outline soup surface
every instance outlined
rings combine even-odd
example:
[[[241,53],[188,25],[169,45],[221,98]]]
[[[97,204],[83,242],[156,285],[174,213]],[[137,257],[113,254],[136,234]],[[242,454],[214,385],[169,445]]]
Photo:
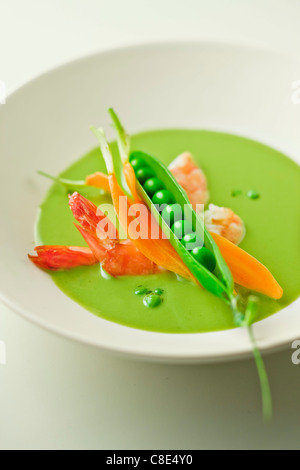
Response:
[[[246,235],[240,246],[258,259],[269,268],[284,290],[283,298],[276,301],[260,295],[260,320],[285,307],[297,298],[300,292],[300,248],[299,244],[300,222],[299,211],[300,189],[300,167],[280,152],[252,140],[229,134],[199,130],[158,130],[134,135],[131,139],[131,150],[140,150],[153,154],[167,165],[182,151],[190,151],[206,175],[210,193],[210,202],[220,206],[229,207],[243,219],[247,230]],[[174,274],[168,272],[155,275],[106,279],[101,275],[99,264],[50,274],[57,286],[67,295],[91,312],[105,319],[131,327],[160,332],[179,333],[206,332],[234,328],[230,309],[225,303],[208,292],[186,281],[178,280]],[[68,205],[68,191],[59,184],[53,184],[40,207],[36,225],[36,244],[85,246],[81,236],[73,224],[74,219]],[[96,171],[105,171],[104,163],[99,149],[94,149],[63,172],[61,176],[71,179],[79,180]],[[143,305],[143,296],[135,295],[134,291],[140,284],[153,291],[158,288],[163,290],[163,301],[158,308],[148,308]],[[111,202],[109,195],[100,195],[98,189],[85,188],[77,191],[98,205]],[[260,197],[254,199],[248,197],[248,191],[256,191]],[[114,153],[117,149],[113,142],[112,147]]]

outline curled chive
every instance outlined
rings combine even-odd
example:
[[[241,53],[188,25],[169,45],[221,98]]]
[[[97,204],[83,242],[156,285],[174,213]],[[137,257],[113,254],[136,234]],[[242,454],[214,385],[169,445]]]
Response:
[[[74,188],[86,187],[87,185],[85,181],[84,180],[80,180],[76,181],[77,180],[71,180],[59,177],[56,177],[44,172],[39,170],[40,171],[37,171],[38,174],[52,180],[54,182],[61,184],[67,188],[71,189]]]

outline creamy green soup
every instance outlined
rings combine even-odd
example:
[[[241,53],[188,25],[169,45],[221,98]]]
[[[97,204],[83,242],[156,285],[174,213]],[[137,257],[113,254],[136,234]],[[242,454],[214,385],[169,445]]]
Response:
[[[191,152],[207,177],[210,194],[210,201],[217,205],[232,208],[245,222],[247,233],[240,246],[267,266],[284,289],[284,296],[278,302],[261,295],[259,320],[268,316],[288,305],[299,296],[300,288],[299,206],[300,194],[300,167],[280,152],[252,140],[224,133],[195,130],[161,130],[134,135],[131,140],[131,149],[144,151],[152,154],[168,164],[179,154],[187,150]],[[206,332],[233,328],[231,311],[224,302],[206,291],[186,281],[181,281],[172,273],[143,276],[121,277],[117,279],[104,279],[98,264],[50,274],[56,285],[68,296],[94,314],[113,322],[136,328],[154,331],[174,333]],[[68,205],[68,191],[59,184],[53,184],[41,206],[36,226],[36,244],[86,245],[73,223],[74,219]],[[106,171],[100,150],[94,149],[63,172],[62,177],[79,180],[96,171]],[[163,290],[163,302],[156,308],[147,308],[143,303],[143,298],[133,292],[140,284],[153,291],[158,288]],[[78,191],[96,204],[110,202],[110,197],[101,195],[98,189],[87,188]],[[116,152],[116,146],[112,143],[112,151]],[[249,197],[253,193],[260,197]]]

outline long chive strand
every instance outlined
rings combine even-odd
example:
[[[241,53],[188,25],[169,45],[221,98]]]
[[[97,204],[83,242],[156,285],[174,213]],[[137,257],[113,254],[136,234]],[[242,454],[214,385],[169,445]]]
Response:
[[[53,176],[49,174],[39,170],[40,171],[37,171],[38,174],[47,178],[68,188],[69,186],[70,188],[77,187],[85,187],[87,186],[86,181],[80,180],[81,181],[71,180],[67,179]]]

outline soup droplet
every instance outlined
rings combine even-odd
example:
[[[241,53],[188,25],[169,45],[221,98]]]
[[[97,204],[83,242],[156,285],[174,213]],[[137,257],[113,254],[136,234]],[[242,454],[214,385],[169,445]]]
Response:
[[[162,300],[160,295],[153,293],[146,295],[143,299],[143,304],[147,307],[151,308],[155,308],[159,306],[161,304]]]
[[[247,193],[247,195],[249,198],[254,200],[259,198],[260,196],[258,192],[254,190],[249,190]]]
[[[146,286],[140,285],[135,288],[134,293],[137,295],[143,295],[147,293],[148,292],[148,288],[144,287]]]
[[[231,196],[234,197],[236,197],[242,194],[242,191],[240,190],[234,190],[231,192]]]

